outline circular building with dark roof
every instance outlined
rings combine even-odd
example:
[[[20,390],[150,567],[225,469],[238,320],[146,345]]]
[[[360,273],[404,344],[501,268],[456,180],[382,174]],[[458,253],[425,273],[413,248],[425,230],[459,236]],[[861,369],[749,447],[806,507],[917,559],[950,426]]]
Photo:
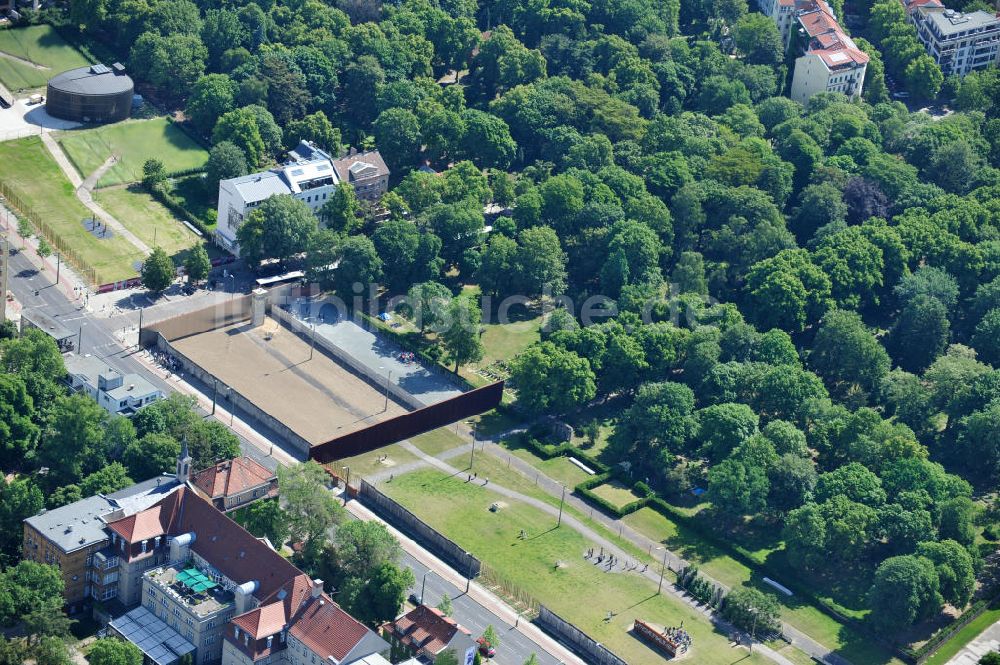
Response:
[[[57,75],[48,81],[47,89],[46,110],[53,117],[73,121],[93,123],[106,123],[124,120],[130,115],[134,90],[133,80],[125,74],[124,65],[116,63],[110,67],[100,64],[70,70]]]

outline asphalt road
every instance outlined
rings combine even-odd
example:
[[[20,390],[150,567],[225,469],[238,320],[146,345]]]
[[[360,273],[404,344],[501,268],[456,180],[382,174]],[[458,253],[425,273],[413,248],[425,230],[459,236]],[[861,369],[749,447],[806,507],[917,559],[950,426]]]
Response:
[[[40,271],[18,250],[9,257],[10,276],[8,286],[22,306],[24,311],[38,310],[54,318],[70,330],[82,330],[82,353],[89,353],[102,359],[119,372],[140,374],[166,393],[175,392],[170,382],[150,371],[127,350],[123,349],[115,334],[125,326],[137,324],[137,312],[125,309],[121,315],[110,317],[98,316],[82,308],[82,301],[75,303],[68,301],[62,291],[54,285],[54,275]],[[422,583],[426,578],[425,601],[435,607],[446,593],[452,600],[453,616],[477,638],[483,633],[488,625],[493,625],[501,639],[501,644],[493,661],[499,665],[521,665],[534,652],[542,665],[559,665],[560,661],[539,648],[526,637],[485,607],[464,595],[464,590],[443,579],[405,552],[401,563],[413,569],[416,583],[411,592],[420,593]],[[273,459],[262,455],[258,448],[241,439],[244,453],[267,463],[272,469],[276,464]],[[131,297],[123,294],[123,301]]]

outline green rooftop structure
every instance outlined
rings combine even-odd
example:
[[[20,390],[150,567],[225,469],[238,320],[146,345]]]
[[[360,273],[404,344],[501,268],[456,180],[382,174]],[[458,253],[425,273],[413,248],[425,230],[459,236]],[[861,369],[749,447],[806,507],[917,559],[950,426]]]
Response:
[[[179,582],[195,593],[201,593],[209,590],[217,586],[217,583],[212,580],[204,573],[196,568],[191,567],[180,571],[176,576],[175,581]]]

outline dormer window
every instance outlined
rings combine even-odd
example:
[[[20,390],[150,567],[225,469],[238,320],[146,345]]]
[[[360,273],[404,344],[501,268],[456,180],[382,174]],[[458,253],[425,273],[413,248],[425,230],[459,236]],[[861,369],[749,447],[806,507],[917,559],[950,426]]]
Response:
[[[146,554],[147,550],[147,546],[148,540],[145,540],[141,541],[141,552]]]
[[[269,650],[272,646],[273,640],[273,636],[268,636],[266,642],[266,646]]]
[[[154,547],[159,547],[161,540],[161,536],[157,536],[154,540]]]
[[[234,636],[238,641],[240,634],[240,630],[238,626],[234,626]]]

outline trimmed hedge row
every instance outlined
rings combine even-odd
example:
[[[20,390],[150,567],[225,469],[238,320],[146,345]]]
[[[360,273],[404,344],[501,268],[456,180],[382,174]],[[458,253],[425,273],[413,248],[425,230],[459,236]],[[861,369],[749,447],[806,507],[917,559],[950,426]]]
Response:
[[[521,442],[545,460],[563,456],[571,456],[581,460],[598,471],[599,474],[607,474],[611,471],[608,466],[594,457],[580,450],[569,442],[556,445],[542,442],[529,433],[520,433],[519,437]]]
[[[205,239],[210,241],[213,237],[213,233],[201,219],[186,209],[183,205],[167,192],[160,188],[153,188],[152,190],[148,190],[152,197],[166,207],[175,215],[185,220],[200,231],[204,235]]]
[[[618,506],[590,490],[601,485],[614,477],[612,473],[607,472],[587,479],[575,486],[575,492],[587,501],[615,517],[620,518],[637,511],[648,504],[650,497],[645,496],[622,506]]]

